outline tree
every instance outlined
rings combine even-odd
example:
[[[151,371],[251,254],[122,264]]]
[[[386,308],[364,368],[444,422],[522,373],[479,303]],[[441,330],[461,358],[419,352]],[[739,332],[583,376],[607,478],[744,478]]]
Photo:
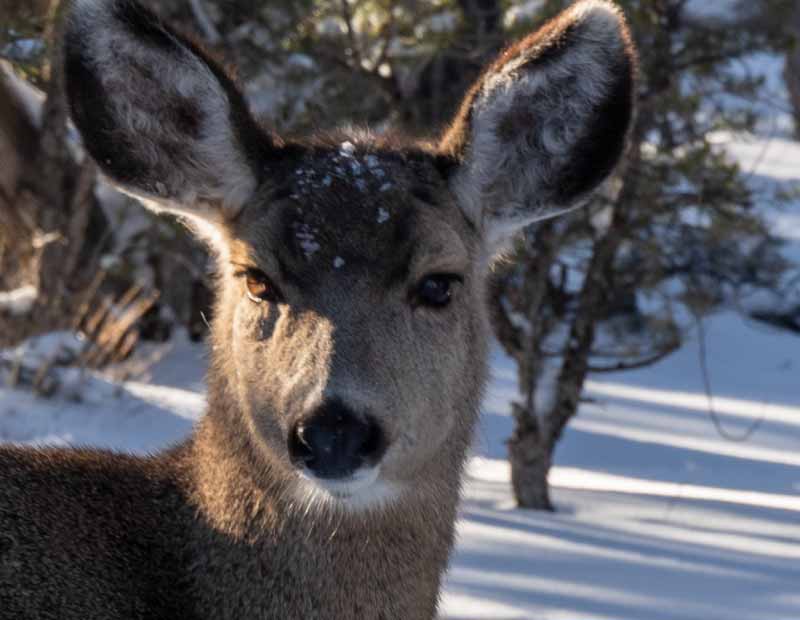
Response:
[[[35,2],[9,6],[0,46],[31,78],[44,85],[45,97],[41,105],[41,119],[35,119],[29,108],[25,86],[6,63],[0,66],[0,157],[4,163],[0,194],[0,268],[0,290],[16,289],[27,283],[34,292],[28,311],[1,317],[3,340],[16,339],[45,328],[63,327],[72,315],[72,292],[87,287],[107,229],[105,219],[94,198],[94,166],[88,162],[78,163],[70,151],[67,137],[67,112],[62,90],[62,77],[53,27],[59,3]],[[9,42],[9,33],[16,34]]]
[[[552,510],[547,478],[556,444],[578,407],[587,373],[640,367],[658,361],[679,346],[682,333],[713,308],[730,300],[743,288],[773,288],[784,265],[742,174],[715,143],[727,132],[751,130],[754,120],[752,97],[761,82],[739,72],[733,61],[773,45],[772,32],[691,14],[685,0],[620,1],[631,23],[641,55],[637,118],[631,133],[629,153],[606,192],[593,200],[590,209],[569,219],[542,223],[516,248],[515,261],[502,270],[494,287],[494,315],[501,344],[517,362],[521,400],[513,405],[515,429],[509,443],[513,490],[520,506]],[[545,17],[561,8],[560,0],[545,2]]]
[[[795,137],[800,140],[800,0],[792,0],[793,5],[789,25],[790,31],[792,35],[792,43],[787,52],[785,71],[785,78],[795,119]]]
[[[139,320],[152,307],[157,293],[124,274],[111,274],[103,264],[115,234],[96,192],[95,164],[81,155],[78,144],[70,135],[67,106],[63,91],[63,79],[58,30],[64,5],[57,0],[39,0],[32,2],[7,2],[1,10],[0,57],[0,188],[0,295],[0,346],[8,346],[44,332],[63,329],[81,329],[87,338],[78,364],[95,367],[128,355],[139,336]],[[37,382],[45,371],[44,367],[33,372]]]

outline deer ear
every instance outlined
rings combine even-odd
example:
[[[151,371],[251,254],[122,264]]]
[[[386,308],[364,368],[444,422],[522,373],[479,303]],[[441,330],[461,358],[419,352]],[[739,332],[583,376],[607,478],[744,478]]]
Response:
[[[523,226],[576,206],[607,177],[622,154],[632,114],[634,90],[635,53],[623,16],[614,5],[603,0],[585,0],[578,2],[536,32],[504,51],[489,67],[467,95],[456,118],[439,145],[441,153],[458,162],[450,179],[454,192],[467,215],[481,227],[490,244],[497,245]]]
[[[237,213],[258,185],[256,161],[273,146],[251,117],[241,93],[223,70],[191,43],[168,28],[159,18],[132,0],[73,0],[67,20],[64,44],[66,88],[71,113],[87,149],[102,171],[121,189],[141,199],[148,206],[212,220]]]

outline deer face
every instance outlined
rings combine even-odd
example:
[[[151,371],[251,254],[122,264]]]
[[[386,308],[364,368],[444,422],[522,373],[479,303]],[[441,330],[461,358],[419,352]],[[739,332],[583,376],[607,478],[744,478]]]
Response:
[[[486,332],[482,302],[483,275],[478,258],[481,247],[479,233],[459,209],[432,155],[419,151],[390,150],[365,135],[301,150],[286,161],[280,183],[267,183],[231,226],[230,255],[221,323],[230,326],[230,367],[236,371],[241,408],[270,459],[296,469],[305,479],[337,495],[350,495],[371,484],[370,497],[383,497],[413,481],[417,471],[437,455],[444,441],[468,436],[483,379]]]
[[[297,481],[297,488],[352,507],[388,500],[430,481],[430,471],[459,468],[469,441],[483,387],[488,334],[483,297],[490,258],[520,227],[576,205],[607,176],[620,155],[631,115],[633,55],[623,20],[613,5],[597,0],[582,1],[539,31],[503,53],[467,95],[457,118],[441,140],[418,144],[365,134],[317,137],[307,142],[284,143],[260,128],[252,119],[236,86],[211,60],[131,0],[76,0],[68,21],[65,44],[67,87],[73,116],[90,153],[107,177],[150,207],[182,216],[209,240],[219,255],[219,301],[213,329],[214,366],[251,442],[272,471]]]

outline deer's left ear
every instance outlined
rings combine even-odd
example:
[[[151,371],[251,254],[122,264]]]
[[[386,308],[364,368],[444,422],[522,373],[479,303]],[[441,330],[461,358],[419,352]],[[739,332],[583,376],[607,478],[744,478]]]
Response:
[[[440,143],[440,152],[458,162],[450,181],[463,210],[483,231],[491,245],[496,245],[524,226],[577,205],[608,176],[622,154],[632,115],[634,91],[635,51],[624,19],[617,6],[603,0],[580,0],[536,32],[504,51],[470,90],[456,118]]]

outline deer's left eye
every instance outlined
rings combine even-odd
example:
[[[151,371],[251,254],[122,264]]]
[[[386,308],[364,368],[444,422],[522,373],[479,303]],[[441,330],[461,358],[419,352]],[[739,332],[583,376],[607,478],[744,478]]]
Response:
[[[433,308],[442,308],[447,306],[451,302],[456,286],[462,282],[462,278],[454,274],[431,274],[421,279],[417,285],[414,297],[418,304]]]
[[[247,290],[248,297],[253,301],[257,303],[264,301],[275,303],[282,300],[282,296],[279,290],[265,274],[259,270],[253,269],[247,269],[244,274]]]

